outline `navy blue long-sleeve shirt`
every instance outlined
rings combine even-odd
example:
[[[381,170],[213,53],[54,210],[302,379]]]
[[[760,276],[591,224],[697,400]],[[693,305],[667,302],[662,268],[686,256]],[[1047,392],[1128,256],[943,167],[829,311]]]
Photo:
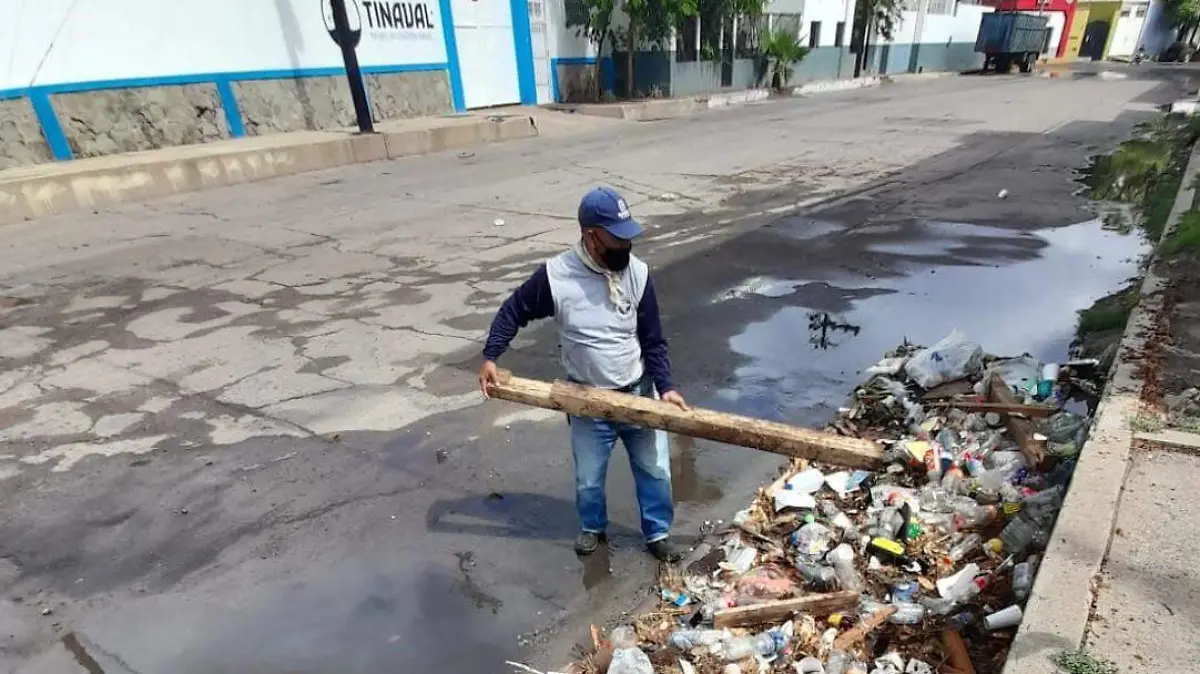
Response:
[[[518,332],[532,321],[555,316],[555,304],[546,265],[543,264],[505,301],[493,320],[483,352],[485,359],[495,361],[506,351]],[[659,308],[652,280],[647,276],[645,285],[637,310],[637,337],[641,350],[645,373],[650,377],[660,395],[674,390],[667,341],[663,335]]]

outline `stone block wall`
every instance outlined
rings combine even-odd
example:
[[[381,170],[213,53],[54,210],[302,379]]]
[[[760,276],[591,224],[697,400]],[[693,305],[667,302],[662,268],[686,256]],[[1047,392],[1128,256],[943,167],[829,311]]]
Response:
[[[555,65],[557,73],[558,101],[566,103],[580,103],[595,102],[597,98],[597,93],[601,91],[597,86],[597,67],[593,64],[564,64],[560,63]]]
[[[321,130],[353,127],[356,123],[350,89],[345,76],[331,76],[278,80],[237,81],[233,85],[247,135],[251,135],[308,130]],[[454,110],[447,72],[443,71],[372,74],[363,77],[375,121],[450,113]]]
[[[207,142],[230,137],[216,85],[211,84],[190,85],[121,89],[55,94],[51,96],[52,104],[75,157],[80,158]]]
[[[0,169],[51,161],[52,156],[50,150],[45,140],[37,117],[28,99],[21,99],[0,100]]]
[[[192,84],[97,90],[50,94],[50,101],[75,158],[83,158],[208,142],[232,137],[222,101],[215,83]],[[353,106],[345,76],[241,81],[231,83],[247,135],[354,127],[355,119]],[[453,113],[452,93],[446,70],[370,74],[364,77],[375,121]],[[53,161],[53,157],[28,97],[0,100],[0,169]]]
[[[448,114],[454,111],[449,78],[446,70],[418,72],[373,74],[365,76],[368,98],[371,104],[373,117],[376,121],[392,119]]]

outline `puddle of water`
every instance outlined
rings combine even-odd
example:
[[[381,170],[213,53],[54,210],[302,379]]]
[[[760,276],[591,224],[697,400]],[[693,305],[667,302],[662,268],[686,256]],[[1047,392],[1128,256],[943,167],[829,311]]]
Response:
[[[933,223],[916,244],[895,244],[890,253],[920,257],[933,250],[938,255],[979,243],[981,237],[991,240],[989,245],[1028,250],[1028,255],[1006,256],[1009,263],[992,266],[967,262],[956,266],[910,265],[908,275],[878,282],[888,294],[856,298],[845,312],[833,313],[819,311],[820,306],[800,300],[800,305],[782,308],[765,321],[754,323],[730,340],[732,349],[750,360],[735,372],[735,382],[720,393],[724,406],[754,415],[815,425],[827,420],[861,378],[859,373],[904,339],[930,345],[957,327],[996,355],[1029,353],[1047,360],[1064,359],[1075,330],[1078,312],[1137,273],[1137,261],[1146,248],[1140,238],[1106,231],[1099,219],[1076,225],[1024,234],[949,223]]]

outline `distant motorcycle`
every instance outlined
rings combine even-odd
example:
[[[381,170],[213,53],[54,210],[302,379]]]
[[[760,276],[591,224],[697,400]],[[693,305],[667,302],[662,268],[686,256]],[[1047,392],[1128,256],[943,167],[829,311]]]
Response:
[[[1140,65],[1146,57],[1146,53],[1144,47],[1139,47],[1135,53],[1132,59],[1132,65]]]

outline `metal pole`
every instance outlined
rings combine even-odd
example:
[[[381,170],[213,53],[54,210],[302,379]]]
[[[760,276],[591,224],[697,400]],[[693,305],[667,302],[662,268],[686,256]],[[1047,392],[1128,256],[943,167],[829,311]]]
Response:
[[[344,0],[330,0],[337,41],[341,50],[353,103],[360,133],[374,133],[373,124],[361,71],[358,62],[351,34],[347,12]]]

